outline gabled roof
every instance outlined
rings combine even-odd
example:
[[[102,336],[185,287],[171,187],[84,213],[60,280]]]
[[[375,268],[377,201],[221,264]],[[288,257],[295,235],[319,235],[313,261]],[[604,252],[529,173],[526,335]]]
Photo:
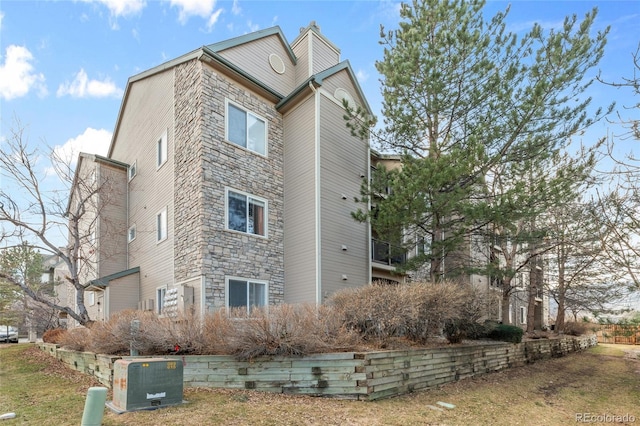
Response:
[[[273,27],[251,33],[205,46],[212,51],[218,53],[224,50],[238,46],[243,44],[252,42],[259,39],[273,35],[275,35],[279,37],[283,46],[287,52],[291,61],[292,61],[294,65],[297,64],[297,59],[279,26]]]
[[[86,289],[90,291],[103,290],[109,285],[111,281],[140,272],[140,267],[135,267],[129,269],[112,274],[96,279],[90,281]]]
[[[117,167],[125,170],[128,169],[129,165],[125,163],[115,160],[99,155],[80,152],[78,156],[78,160],[76,166],[74,174],[74,178],[71,187],[71,194],[70,194],[66,209],[65,214],[69,213],[73,196],[74,190],[78,183],[78,179],[80,179],[80,173],[79,173],[82,163],[85,158],[93,161],[99,163],[101,163]]]
[[[276,109],[280,110],[285,107],[302,93],[306,91],[310,84],[316,87],[322,86],[324,80],[346,69],[346,71],[351,79],[359,97],[362,99],[363,105],[369,115],[373,114],[360,86],[353,70],[350,65],[349,61],[345,60],[319,73],[315,74],[306,80],[288,95],[276,104]]]

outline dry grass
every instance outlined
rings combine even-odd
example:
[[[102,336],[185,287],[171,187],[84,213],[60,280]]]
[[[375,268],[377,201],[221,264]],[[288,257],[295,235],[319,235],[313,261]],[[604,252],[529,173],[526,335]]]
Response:
[[[463,425],[557,425],[576,424],[576,413],[584,413],[635,416],[635,423],[640,422],[640,360],[631,356],[640,346],[601,345],[591,350],[518,368],[445,385],[435,389],[375,402],[347,401],[313,397],[293,396],[246,391],[186,389],[184,396],[188,404],[156,410],[135,412],[118,415],[106,410],[103,422],[104,426],[207,425],[424,425],[432,424]],[[32,424],[78,425],[84,405],[82,396],[92,382],[88,377],[64,368],[54,359],[26,345],[1,345],[0,350],[3,361],[0,365],[0,413],[12,411],[17,413],[15,424]],[[455,409],[433,409],[438,401],[454,404]]]

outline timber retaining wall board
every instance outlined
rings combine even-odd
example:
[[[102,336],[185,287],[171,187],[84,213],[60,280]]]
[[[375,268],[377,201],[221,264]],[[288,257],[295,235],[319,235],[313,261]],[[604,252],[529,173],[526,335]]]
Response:
[[[490,342],[468,346],[456,345],[425,349],[370,352],[365,353],[357,352],[318,354],[301,357],[262,357],[249,361],[238,361],[230,356],[206,356],[202,355],[166,356],[161,357],[181,360],[184,368],[184,386],[257,390],[291,394],[300,394],[364,400],[374,400],[430,388],[446,383],[522,365],[544,359],[563,356],[570,352],[579,351],[598,344],[595,335],[528,341],[517,344]],[[45,343],[38,345],[45,351],[63,362],[71,368],[96,377],[103,385],[111,387],[113,382],[113,364],[118,359],[135,359],[135,357],[121,357],[71,351]]]

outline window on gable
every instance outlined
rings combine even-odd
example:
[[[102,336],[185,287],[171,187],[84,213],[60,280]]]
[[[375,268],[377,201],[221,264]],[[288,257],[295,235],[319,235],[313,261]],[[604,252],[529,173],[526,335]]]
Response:
[[[227,229],[266,237],[267,202],[261,199],[255,198],[249,195],[227,189]]]
[[[253,307],[262,307],[267,305],[268,282],[262,281],[257,281],[238,278],[227,278],[227,308],[246,308],[249,313]]]
[[[167,239],[168,228],[167,215],[167,210],[166,208],[157,214],[156,221],[156,231],[157,243]]]
[[[130,182],[136,175],[137,169],[137,162],[134,161],[133,164],[130,165],[128,169],[128,178]]]
[[[136,237],[136,226],[134,225],[130,227],[128,231],[128,242],[132,242]]]
[[[160,168],[167,160],[167,151],[168,153],[167,144],[167,133],[166,130],[158,140],[156,144],[156,150],[157,168]]]
[[[258,153],[262,155],[266,155],[267,140],[266,123],[263,119],[230,103],[227,103],[227,120],[226,124],[227,134],[227,140],[242,147]]]

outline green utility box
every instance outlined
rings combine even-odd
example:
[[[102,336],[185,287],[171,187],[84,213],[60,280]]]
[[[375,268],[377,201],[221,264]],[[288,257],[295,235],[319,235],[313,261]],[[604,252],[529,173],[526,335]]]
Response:
[[[113,400],[106,405],[114,411],[119,413],[130,411],[160,408],[160,407],[181,404],[183,400],[183,365],[181,360],[161,358],[145,358],[141,359],[121,359],[114,362]]]

